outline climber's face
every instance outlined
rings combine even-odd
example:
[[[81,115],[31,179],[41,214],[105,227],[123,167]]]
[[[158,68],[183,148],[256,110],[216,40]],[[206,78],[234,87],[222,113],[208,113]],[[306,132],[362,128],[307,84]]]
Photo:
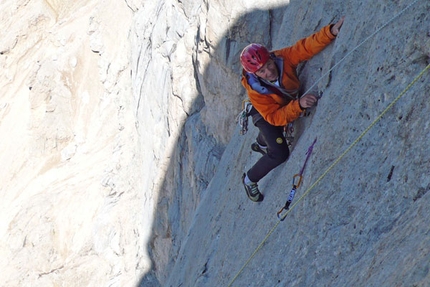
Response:
[[[259,77],[269,81],[275,81],[278,77],[279,75],[278,70],[273,59],[269,58],[267,62],[258,70],[254,73]]]

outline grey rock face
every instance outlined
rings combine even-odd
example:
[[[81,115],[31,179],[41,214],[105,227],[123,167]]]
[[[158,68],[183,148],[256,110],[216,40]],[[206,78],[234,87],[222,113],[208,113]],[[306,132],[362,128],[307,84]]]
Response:
[[[430,196],[429,123],[429,72],[425,73],[357,143],[332,169],[326,171],[338,158],[430,62],[430,5],[427,0],[408,3],[396,1],[357,2],[333,1],[65,1],[3,1],[0,5],[0,68],[0,163],[0,279],[4,286],[224,286],[323,286],[429,286],[430,239],[428,225]],[[295,121],[295,139],[289,160],[274,170],[258,184],[266,199],[258,204],[248,201],[240,181],[241,175],[260,157],[249,149],[258,131],[250,124],[247,135],[240,136],[236,117],[246,96],[241,85],[239,55],[243,47],[252,42],[260,42],[274,49],[289,45],[343,16],[347,17],[338,38],[321,53],[298,68],[304,91],[312,87],[323,92],[323,97],[309,116]],[[297,191],[294,206],[284,222],[277,221],[276,212],[284,204],[290,190],[292,178],[301,168],[308,147],[316,136],[318,140],[305,171],[303,184]],[[396,20],[391,18],[410,4]]]

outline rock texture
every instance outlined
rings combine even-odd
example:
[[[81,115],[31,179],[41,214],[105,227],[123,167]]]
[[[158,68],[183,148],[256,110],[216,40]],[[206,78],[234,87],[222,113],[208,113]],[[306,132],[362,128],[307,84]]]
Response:
[[[3,1],[0,5],[0,90],[0,159],[2,164],[0,176],[0,278],[3,286],[206,286],[263,286],[430,286],[430,238],[428,225],[430,197],[429,116],[429,72],[425,73],[406,93],[324,177],[320,177],[430,61],[430,4],[426,1],[375,1],[371,3],[333,1],[160,1],[46,1]],[[324,96],[309,116],[295,122],[295,139],[290,159],[259,182],[266,199],[258,205],[246,199],[239,177],[259,158],[248,148],[258,132],[252,125],[246,136],[240,136],[235,119],[246,96],[240,84],[239,52],[249,42],[261,42],[274,49],[289,45],[343,16],[347,18],[336,41],[299,69],[304,89],[314,88],[324,92]],[[291,186],[292,176],[300,170],[307,149],[316,136],[317,142],[296,197],[297,203],[281,224],[275,213],[284,203]],[[299,200],[312,185],[312,190]],[[320,78],[335,65],[333,71]]]
[[[135,128],[135,105],[132,95],[129,59],[131,58],[131,44],[129,37],[133,11],[122,2],[96,1],[4,1],[0,4],[1,14],[0,74],[1,92],[0,105],[1,163],[0,208],[0,252],[1,286],[125,286],[138,281],[142,273],[151,266],[143,243],[150,231],[144,228],[142,214],[152,214],[149,204],[144,208],[142,156],[139,137]]]

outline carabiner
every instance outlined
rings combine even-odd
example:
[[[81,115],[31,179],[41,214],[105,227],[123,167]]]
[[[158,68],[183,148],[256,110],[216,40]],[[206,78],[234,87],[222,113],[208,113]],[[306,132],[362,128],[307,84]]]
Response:
[[[287,213],[286,212],[288,211],[288,208],[283,207],[277,212],[277,216],[280,221],[283,221],[285,218]],[[285,210],[285,213],[283,214],[282,214],[284,210]]]
[[[301,184],[302,180],[302,176],[301,174],[297,174],[293,176],[293,187],[294,185],[297,189]],[[298,178],[298,182],[296,184],[296,178]]]
[[[288,198],[285,204],[277,213],[277,216],[282,222],[285,218],[287,213],[286,214],[281,216],[281,215],[285,209],[285,212],[287,212],[289,210],[289,207],[292,202],[294,198],[297,186],[293,186],[292,190],[291,190]]]

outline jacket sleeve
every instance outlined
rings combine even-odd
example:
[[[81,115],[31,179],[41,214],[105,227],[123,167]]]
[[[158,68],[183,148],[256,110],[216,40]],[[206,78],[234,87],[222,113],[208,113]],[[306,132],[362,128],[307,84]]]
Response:
[[[301,62],[308,60],[321,51],[336,38],[330,31],[331,25],[327,25],[317,32],[311,35],[296,42],[293,46],[287,47],[277,51],[277,54],[289,60],[292,65],[297,66]]]
[[[247,90],[250,100],[254,107],[262,116],[267,122],[275,126],[284,126],[298,118],[302,112],[302,110],[299,105],[298,100],[291,101],[286,105],[280,102],[276,101],[277,95],[272,94],[262,95],[248,87]]]

